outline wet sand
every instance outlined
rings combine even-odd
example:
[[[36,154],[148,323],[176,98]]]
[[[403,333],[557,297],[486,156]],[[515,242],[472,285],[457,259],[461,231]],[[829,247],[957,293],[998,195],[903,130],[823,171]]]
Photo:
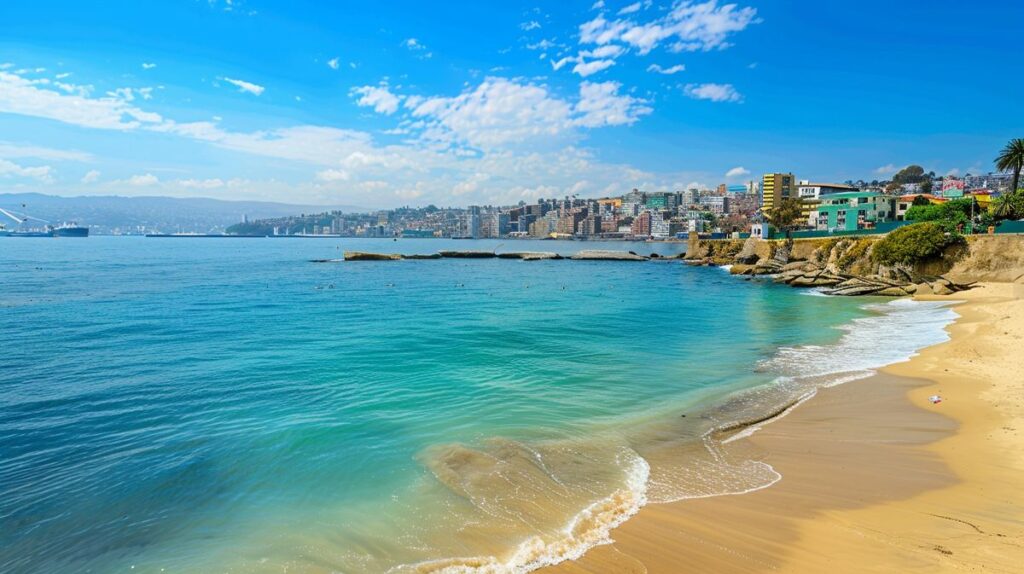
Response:
[[[949,329],[952,341],[927,349],[909,362],[891,366],[874,377],[825,390],[784,417],[729,445],[771,464],[784,477],[773,486],[751,493],[648,506],[611,534],[615,543],[594,548],[578,561],[562,563],[543,572],[582,573],[635,572],[665,573],[696,572],[1021,572],[1024,559],[1024,303],[1011,284],[987,284],[950,298],[965,301],[955,308],[961,317]],[[927,397],[937,394],[945,399],[933,406]]]

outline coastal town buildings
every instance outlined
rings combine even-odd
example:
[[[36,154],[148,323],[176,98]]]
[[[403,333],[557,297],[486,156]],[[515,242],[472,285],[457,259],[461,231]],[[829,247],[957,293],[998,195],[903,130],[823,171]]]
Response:
[[[784,198],[798,198],[802,204],[803,229],[839,233],[871,229],[880,222],[904,220],[914,202],[940,203],[962,197],[974,197],[979,210],[988,208],[992,200],[1009,187],[1009,174],[968,175],[963,177],[929,175],[919,183],[893,185],[886,181],[848,181],[844,183],[827,183],[796,179],[792,172],[773,172],[743,184],[721,184],[711,189],[694,186],[676,190],[631,190],[619,196],[595,198],[566,197],[542,199],[509,206],[478,205],[460,208],[429,206],[417,208],[407,207],[363,213],[328,212],[258,220],[248,218],[227,230],[232,233],[278,235],[330,235],[346,237],[400,237],[495,238],[508,237],[654,240],[685,237],[690,233],[747,234],[766,230],[761,225]]]
[[[783,200],[797,195],[796,181],[795,176],[791,173],[765,173],[762,179],[762,212],[767,215],[773,209],[779,206]]]
[[[833,232],[840,231],[854,231],[874,228],[877,223],[890,220],[894,216],[896,199],[891,196],[875,192],[843,192],[822,196],[821,202],[812,213],[813,226],[816,230]]]

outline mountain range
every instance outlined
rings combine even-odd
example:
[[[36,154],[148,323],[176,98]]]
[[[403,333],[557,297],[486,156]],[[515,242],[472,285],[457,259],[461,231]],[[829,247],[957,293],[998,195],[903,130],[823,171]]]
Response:
[[[209,198],[179,198],[159,196],[128,197],[120,196],[88,196],[66,197],[34,193],[0,193],[0,207],[21,216],[26,215],[55,224],[72,221],[89,228],[95,233],[186,232],[210,233],[223,231],[226,227],[241,222],[246,216],[249,220],[337,210],[347,212],[368,212],[368,209],[351,206],[316,206],[254,201],[228,201]],[[0,222],[12,229],[19,225],[0,213]]]

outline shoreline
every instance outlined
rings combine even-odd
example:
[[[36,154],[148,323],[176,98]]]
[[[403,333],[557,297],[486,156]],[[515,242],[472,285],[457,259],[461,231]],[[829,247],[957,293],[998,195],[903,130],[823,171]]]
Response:
[[[593,548],[580,559],[540,570],[549,573],[648,572],[759,572],[768,570],[794,572],[883,572],[899,570],[1013,572],[1024,557],[1024,506],[1017,491],[1024,466],[1024,444],[1019,433],[1024,423],[1024,381],[1013,381],[1013,353],[1024,337],[1024,300],[1014,298],[1014,285],[989,283],[951,297],[927,296],[923,300],[956,301],[957,320],[946,328],[951,340],[923,349],[909,361],[887,366],[869,378],[818,391],[813,398],[747,436],[730,441],[729,447],[772,465],[783,477],[776,485],[738,496],[724,496],[648,505],[610,534],[614,543]],[[932,405],[927,397],[938,394],[945,400]]]

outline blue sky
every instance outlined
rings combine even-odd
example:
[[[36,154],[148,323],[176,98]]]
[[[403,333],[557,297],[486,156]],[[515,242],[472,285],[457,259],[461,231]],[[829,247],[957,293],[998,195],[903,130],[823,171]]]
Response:
[[[743,182],[768,171],[791,171],[804,180],[880,179],[911,162],[943,174],[987,171],[1004,141],[1024,135],[1019,103],[1024,86],[1024,4],[1017,2],[823,2],[756,0],[745,2],[377,2],[327,6],[315,1],[223,0],[56,2],[41,0],[0,5],[0,191],[34,191],[65,195],[175,195],[377,207],[515,202],[576,193],[587,196]]]

